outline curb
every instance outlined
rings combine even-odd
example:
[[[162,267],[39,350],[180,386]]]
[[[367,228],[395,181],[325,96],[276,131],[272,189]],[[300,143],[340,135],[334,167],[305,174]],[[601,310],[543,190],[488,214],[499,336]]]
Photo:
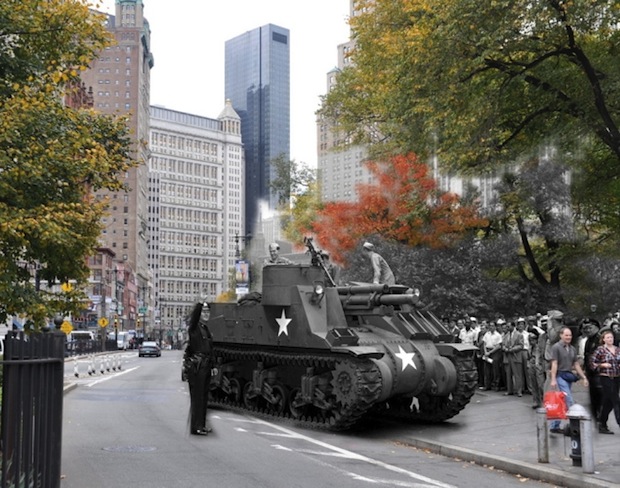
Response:
[[[77,388],[77,383],[65,383],[63,387],[63,395]]]
[[[492,466],[497,469],[531,479],[554,484],[569,488],[609,488],[609,481],[594,478],[589,475],[578,475],[570,473],[551,467],[547,464],[538,465],[514,460],[447,444],[440,444],[433,441],[422,439],[411,439],[407,441],[398,441],[399,443],[410,447],[427,450],[433,453],[449,457],[456,458],[483,466]]]

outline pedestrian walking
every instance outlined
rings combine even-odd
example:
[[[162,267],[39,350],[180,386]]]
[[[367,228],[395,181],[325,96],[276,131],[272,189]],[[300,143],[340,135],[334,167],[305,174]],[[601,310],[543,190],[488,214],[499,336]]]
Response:
[[[601,334],[600,345],[590,357],[589,361],[591,369],[595,371],[602,391],[602,405],[599,417],[599,433],[606,434],[614,434],[609,429],[607,424],[609,413],[613,410],[617,422],[620,427],[620,400],[619,396],[620,386],[620,348],[614,345],[614,335],[612,331],[608,330]]]
[[[213,364],[213,353],[212,336],[208,328],[206,318],[202,315],[206,306],[202,303],[198,303],[194,307],[189,317],[188,324],[188,332],[189,340],[184,355],[183,365],[184,373],[188,383],[190,392],[190,434],[195,435],[201,435],[205,436],[213,430],[206,425],[208,397]]]
[[[569,327],[563,326],[559,332],[560,340],[551,347],[551,354],[550,387],[553,389],[557,388],[565,394],[565,399],[567,407],[573,406],[574,402],[571,389],[573,383],[577,382],[581,378],[586,386],[588,386],[588,380],[579,363],[576,349],[571,345],[572,337],[572,332]],[[550,432],[555,433],[565,433],[560,427],[561,420],[552,420]],[[578,374],[573,373],[574,369]]]
[[[395,285],[395,277],[390,267],[383,257],[374,251],[374,245],[368,241],[363,244],[363,249],[367,254],[371,262],[373,269],[373,283],[380,284]]]

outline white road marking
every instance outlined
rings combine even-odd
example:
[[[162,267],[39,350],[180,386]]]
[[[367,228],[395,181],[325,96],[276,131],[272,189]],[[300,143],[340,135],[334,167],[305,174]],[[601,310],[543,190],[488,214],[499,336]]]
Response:
[[[453,485],[447,484],[390,464],[341,448],[296,432],[279,425],[273,424],[263,420],[257,419],[257,423],[265,425],[287,434],[292,438],[300,439],[319,446],[323,448],[340,454],[350,459],[363,462],[415,479],[434,487],[447,488],[457,488]],[[353,473],[350,474],[353,476],[358,476]],[[376,479],[371,481],[378,482]]]

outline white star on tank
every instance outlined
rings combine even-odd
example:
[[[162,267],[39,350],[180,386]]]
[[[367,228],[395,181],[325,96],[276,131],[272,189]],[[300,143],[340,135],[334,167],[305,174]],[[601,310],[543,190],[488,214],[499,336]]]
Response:
[[[283,310],[282,308],[282,313],[280,318],[276,318],[276,322],[277,322],[279,326],[278,337],[283,333],[287,335],[288,337],[288,326],[292,319],[286,317],[284,308]]]
[[[413,361],[413,357],[415,356],[415,352],[407,353],[399,344],[399,352],[394,355],[401,360],[402,366],[402,371],[406,370],[406,367],[410,365],[413,369],[418,369]]]

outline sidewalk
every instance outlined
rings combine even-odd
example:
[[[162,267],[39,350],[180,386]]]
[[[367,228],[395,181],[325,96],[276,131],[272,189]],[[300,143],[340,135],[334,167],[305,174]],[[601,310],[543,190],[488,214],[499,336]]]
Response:
[[[528,478],[544,481],[560,486],[580,488],[620,487],[620,427],[617,426],[612,411],[608,425],[615,435],[599,435],[596,423],[592,423],[594,462],[595,474],[585,474],[582,467],[574,466],[571,457],[571,441],[569,437],[549,433],[549,463],[538,463],[537,414],[532,407],[532,395],[514,396],[504,396],[502,392],[478,391],[464,410],[450,421],[437,425],[412,425],[404,437],[405,442],[411,446],[482,465],[486,465]],[[586,388],[581,385],[573,385],[573,395],[575,402],[589,408],[589,396]]]

